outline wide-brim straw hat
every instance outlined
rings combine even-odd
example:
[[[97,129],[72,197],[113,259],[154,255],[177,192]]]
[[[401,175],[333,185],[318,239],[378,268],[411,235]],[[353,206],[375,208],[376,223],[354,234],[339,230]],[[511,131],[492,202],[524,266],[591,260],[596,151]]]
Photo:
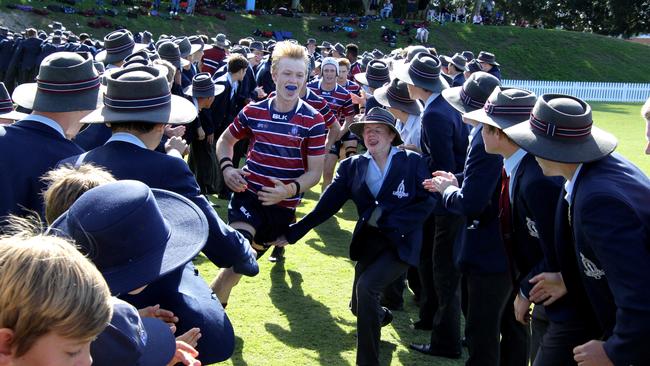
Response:
[[[166,76],[168,70],[163,66],[158,65],[154,66],[134,66],[105,75],[106,85],[106,92],[104,96],[104,104],[82,119],[81,123],[104,123],[137,122],[160,123],[176,125],[190,123],[197,117],[197,110],[191,102],[184,98],[171,94]]]
[[[420,115],[423,109],[422,105],[417,101],[410,98],[407,85],[405,82],[398,79],[394,79],[391,83],[384,86],[376,90],[373,94],[376,101],[383,106],[394,108],[412,115]]]
[[[533,92],[527,90],[516,88],[501,87],[497,86],[494,90],[486,102],[483,108],[470,112],[464,115],[465,118],[496,127],[502,130],[528,120],[531,112],[536,102],[537,98]]]
[[[400,65],[395,65],[394,73],[397,78],[407,83],[434,93],[439,93],[448,88],[450,84],[441,76],[440,67],[440,59],[428,53],[418,53],[411,62]]]
[[[46,57],[41,63],[36,83],[27,83],[17,86],[13,92],[12,97],[15,103],[27,109],[43,112],[64,112],[93,110],[102,104],[99,73],[95,69],[92,58],[84,59],[80,54],[69,52],[57,52]]]
[[[489,97],[495,88],[500,85],[500,81],[492,75],[484,72],[475,72],[465,81],[462,86],[450,88],[445,90],[441,93],[444,99],[455,109],[462,113],[467,113],[482,108]]]
[[[538,99],[528,121],[505,129],[504,132],[519,146],[531,154],[547,160],[563,163],[585,163],[598,160],[612,153],[617,145],[617,140],[612,134],[593,126],[591,107],[585,102],[578,98],[572,96],[559,94],[545,94]]]
[[[398,146],[403,144],[400,134],[395,126],[396,122],[394,115],[387,110],[380,107],[374,107],[362,118],[358,121],[352,123],[349,128],[351,132],[360,137],[363,137],[364,126],[367,124],[382,124],[387,126],[396,134],[391,144],[394,146]]]

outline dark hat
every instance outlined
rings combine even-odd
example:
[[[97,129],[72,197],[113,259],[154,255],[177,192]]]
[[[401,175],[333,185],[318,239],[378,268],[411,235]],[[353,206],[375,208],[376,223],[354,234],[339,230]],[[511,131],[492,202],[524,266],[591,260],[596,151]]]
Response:
[[[528,119],[537,99],[535,94],[527,90],[515,88],[510,88],[497,86],[492,93],[486,102],[483,108],[465,114],[464,117],[472,120],[491,125],[503,130]]]
[[[384,57],[384,53],[382,51],[378,49],[374,49],[371,53],[374,58],[379,59]]]
[[[93,365],[99,366],[122,365],[154,366],[165,365],[169,363],[174,355],[176,348],[176,341],[168,325],[158,318],[140,317],[137,309],[128,303],[113,297],[111,298],[113,310],[112,318],[108,325],[91,344],[90,351],[93,361]]]
[[[150,66],[151,64],[151,60],[147,51],[143,49],[130,55],[124,59],[125,63],[123,66],[124,67],[134,63],[137,63],[141,65]]]
[[[250,43],[250,50],[253,51],[257,50],[265,53],[267,53],[269,52],[265,50],[264,45],[261,41],[254,41]]]
[[[467,61],[464,56],[458,53],[454,54],[450,59],[449,57],[449,62],[455,66],[461,72],[465,70],[466,65]]]
[[[102,62],[95,61],[94,60],[93,65],[99,74],[101,75],[105,72],[105,68]]]
[[[174,43],[178,45],[181,57],[186,58],[191,54],[195,52],[199,49],[200,46],[195,45],[193,46],[190,42],[188,38],[189,37],[180,37],[182,38],[177,38],[173,40]]]
[[[59,37],[63,36],[63,32],[60,30],[54,30],[52,34],[52,35],[61,36]]]
[[[448,83],[441,77],[440,68],[440,62],[438,58],[428,53],[417,53],[410,63],[406,63],[401,65],[397,65],[395,72],[397,78],[407,83],[427,90],[434,93],[438,93],[448,88]]]
[[[500,66],[500,64],[496,62],[494,54],[485,51],[481,51],[476,59],[480,62],[481,62],[496,66]]]
[[[411,99],[408,89],[407,84],[403,81],[394,78],[391,83],[376,90],[373,95],[378,103],[386,107],[391,107],[412,115],[419,115],[422,111],[422,106],[418,101]]]
[[[8,34],[8,30],[9,31],[7,27],[1,26],[0,27],[0,35],[5,36],[9,35]]]
[[[54,22],[48,25],[48,27],[52,29],[57,30],[65,31],[66,29],[62,24],[61,22]]]
[[[306,43],[306,45],[312,44],[316,45],[317,44],[316,39],[312,38],[309,38]]]
[[[106,91],[104,97],[104,105],[97,109],[81,120],[82,123],[109,123],[130,122],[134,121],[141,122],[174,124],[172,125],[190,123],[196,118],[197,112],[192,103],[183,97],[172,95],[166,77],[168,69],[161,65],[153,66],[135,66],[113,72],[105,76],[106,84]]]
[[[426,47],[418,45],[414,45],[416,46],[409,46],[407,49],[406,57],[406,61],[404,62],[408,63],[411,62],[416,55],[420,53],[430,54],[429,50]]]
[[[403,144],[399,131],[395,128],[396,120],[394,115],[384,108],[378,107],[374,107],[359,121],[352,123],[349,128],[351,132],[360,137],[363,137],[364,124],[382,124],[388,126],[396,135],[392,142],[392,145],[397,146]]]
[[[196,35],[193,35],[189,37],[188,38],[192,46],[191,54],[201,51],[205,50],[206,46],[203,40],[200,36]]]
[[[379,88],[390,81],[390,77],[389,72],[388,65],[384,62],[380,60],[372,60],[367,64],[366,72],[355,74],[354,77],[358,82],[364,85],[367,85],[372,88]]]
[[[60,45],[62,41],[61,36],[54,35],[53,37],[52,35],[50,42],[55,45]]]
[[[500,85],[500,81],[492,75],[484,72],[475,72],[461,86],[448,89],[443,91],[442,95],[449,104],[461,113],[466,113],[483,107],[486,101],[496,87]]]
[[[472,73],[479,72],[477,71],[482,71],[482,67],[479,62],[475,59],[473,59],[466,64],[465,71]]]
[[[158,189],[151,189],[142,182],[131,180],[123,180],[95,187],[86,192],[63,214],[51,226],[51,231],[64,234],[73,240],[80,249],[94,263],[105,279],[113,295],[124,294],[149,284],[168,273],[183,266],[199,253],[207,239],[208,231],[207,219],[198,206],[186,198],[176,193]]]
[[[26,114],[14,111],[13,103],[4,83],[0,81],[0,119],[18,120],[22,119],[28,115]]]
[[[78,54],[70,52],[57,52],[48,56],[41,62],[36,83],[28,83],[22,84],[15,88],[12,97],[16,103],[25,108],[42,112],[65,112],[91,110],[101,105],[101,99],[99,75],[94,67],[92,58],[86,59]]]
[[[124,60],[129,55],[143,47],[144,45],[136,46],[132,34],[127,30],[122,29],[111,32],[104,37],[104,49],[95,56],[95,59],[106,64],[113,64]]]
[[[68,43],[77,43],[79,42],[79,38],[78,37],[74,35],[70,35],[67,40]]]
[[[323,41],[321,45],[319,46],[318,47],[318,48],[323,49],[331,49],[332,47],[331,43],[327,41]]]
[[[333,46],[334,50],[335,50],[340,53],[340,54],[344,56],[346,53],[346,47],[341,44],[341,43],[337,43]]]
[[[239,54],[243,56],[248,59],[253,58],[255,55],[251,52],[250,48],[244,46],[238,45],[234,45],[230,50],[230,54]]]
[[[461,54],[468,62],[474,59],[474,55],[472,51],[463,51]]]
[[[220,94],[225,90],[225,86],[220,84],[215,84],[212,80],[210,73],[205,72],[199,73],[194,76],[192,81],[192,85],[188,86],[183,92],[185,95],[196,97],[207,97],[216,96]]]
[[[449,65],[450,61],[450,57],[445,55],[441,55],[439,56],[440,62],[442,67],[447,67]]]
[[[211,39],[214,41],[216,46],[220,48],[229,48],[231,44],[231,42],[227,39],[225,34],[220,33],[215,37]]]
[[[179,49],[178,45],[171,41],[167,41],[160,44],[157,49],[158,54],[161,59],[168,61],[178,69],[180,69],[189,65],[189,61],[181,57],[180,49]]]
[[[559,94],[543,94],[537,101],[527,121],[505,129],[504,132],[520,147],[533,155],[549,160],[564,163],[583,163],[598,160],[612,153],[618,144],[616,139],[612,134],[593,126],[591,107],[585,102],[578,98],[572,96]]]

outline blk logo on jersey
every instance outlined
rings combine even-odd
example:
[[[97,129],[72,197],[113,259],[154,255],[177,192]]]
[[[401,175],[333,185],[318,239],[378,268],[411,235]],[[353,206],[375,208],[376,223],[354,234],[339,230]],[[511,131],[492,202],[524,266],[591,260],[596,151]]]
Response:
[[[282,114],[274,113],[272,116],[273,119],[276,120],[287,121],[288,119],[288,115],[284,114]]]

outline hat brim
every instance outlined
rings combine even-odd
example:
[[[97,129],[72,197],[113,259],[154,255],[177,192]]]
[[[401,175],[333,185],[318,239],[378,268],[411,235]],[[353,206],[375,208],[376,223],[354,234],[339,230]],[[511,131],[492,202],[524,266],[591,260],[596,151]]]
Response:
[[[194,107],[193,103],[184,98],[172,94],[171,99],[171,104],[165,107],[150,110],[116,111],[102,105],[101,107],[95,110],[81,120],[81,123],[108,123],[131,122],[139,122],[160,123],[176,125],[190,123],[196,118],[197,114],[196,108]]]
[[[423,107],[419,102],[415,101],[412,103],[405,103],[399,102],[393,99],[388,96],[388,89],[391,85],[386,85],[382,87],[377,89],[376,89],[373,95],[376,101],[383,106],[388,107],[394,108],[412,115],[420,115],[422,111]]]
[[[44,112],[67,112],[76,111],[93,110],[103,105],[103,92],[106,88],[102,85],[98,88],[81,92],[75,93],[49,94],[38,91],[37,83],[26,83],[16,87],[11,97],[15,103],[26,109]]]
[[[173,192],[152,188],[151,190],[162,215],[171,231],[166,243],[159,243],[159,250],[137,260],[128,262],[118,267],[101,272],[113,295],[124,294],[149,284],[176,269],[183,266],[195,257],[203,247],[207,239],[208,233],[208,224],[205,216],[198,207],[186,198]],[[49,230],[69,236],[69,218],[67,210],[51,226]]]
[[[191,85],[182,91],[186,95],[196,97],[206,97],[217,96],[224,92],[225,90],[225,86],[220,84],[215,84],[214,94],[211,95],[204,92],[198,92],[194,93],[193,86]]]
[[[221,48],[228,48],[230,47],[232,43],[228,40],[222,43],[217,41],[216,37],[211,39],[215,42],[214,45]]]
[[[108,54],[105,49],[101,51],[95,55],[95,60],[101,62],[105,64],[112,64],[116,62],[123,61],[124,59],[132,54],[137,52],[143,49],[147,48],[148,45],[139,43],[135,43],[133,49],[128,49],[122,52],[114,54]]]
[[[489,62],[485,60],[479,59],[475,59],[479,62],[489,64],[495,66],[500,66],[500,64],[499,63],[495,61]]]
[[[200,44],[191,44],[191,49],[189,54],[191,55],[199,51],[205,50],[204,49],[205,46]]]
[[[206,51],[214,48],[215,47],[209,44],[204,44],[203,49],[204,53]]]
[[[16,121],[20,120],[28,116],[28,114],[23,113],[15,111],[11,111],[3,114],[0,114],[0,119],[6,119]]]
[[[176,350],[176,341],[172,332],[168,325],[159,319],[144,317],[141,320],[147,334],[147,342],[142,352],[142,356],[138,363],[139,366],[156,366],[168,364],[172,359]]]
[[[471,112],[481,108],[482,107],[475,107],[469,106],[463,103],[460,97],[460,93],[462,89],[462,85],[457,87],[453,87],[442,91],[441,94],[446,101],[456,110],[463,114]]]
[[[350,125],[349,130],[357,136],[363,140],[363,135],[364,125],[369,124],[381,124],[389,127],[396,135],[391,144],[394,146],[398,146],[403,144],[400,134],[396,127],[388,123],[376,121],[370,121],[360,120],[362,121],[355,122]]]
[[[471,112],[464,114],[463,117],[474,121],[493,126],[502,130],[504,130],[515,125],[528,120],[530,115],[531,114],[514,115],[510,115],[496,116],[487,114],[484,109],[478,109]]]
[[[563,163],[585,163],[598,160],[612,153],[615,149],[617,145],[617,141],[615,137],[609,133],[592,125],[591,134],[586,138],[579,141],[559,140],[536,134],[532,131],[529,122],[523,122],[503,130],[505,134],[515,142],[518,146],[535,156],[548,160]]]
[[[437,78],[419,79],[421,78],[412,78],[409,72],[410,63],[405,62],[402,64],[398,64],[396,69],[394,73],[396,78],[403,81],[407,83],[427,90],[434,93],[440,93],[444,90],[450,88],[448,83],[441,75]]]
[[[364,85],[366,85],[372,88],[377,89],[383,87],[385,84],[390,82],[390,77],[388,77],[386,81],[382,83],[381,81],[369,80],[367,77],[367,73],[363,72],[365,73],[359,73],[354,75],[355,80],[360,83]]]

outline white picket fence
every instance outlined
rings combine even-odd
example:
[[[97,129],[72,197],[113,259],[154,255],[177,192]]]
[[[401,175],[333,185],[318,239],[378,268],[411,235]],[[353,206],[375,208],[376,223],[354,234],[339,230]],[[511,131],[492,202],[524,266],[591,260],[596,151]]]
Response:
[[[532,91],[539,96],[543,94],[552,93],[567,94],[578,97],[585,100],[592,101],[623,102],[645,102],[650,96],[650,84],[646,83],[623,83],[589,82],[555,81],[529,80],[502,80],[502,85],[512,87],[516,87],[526,89]]]

